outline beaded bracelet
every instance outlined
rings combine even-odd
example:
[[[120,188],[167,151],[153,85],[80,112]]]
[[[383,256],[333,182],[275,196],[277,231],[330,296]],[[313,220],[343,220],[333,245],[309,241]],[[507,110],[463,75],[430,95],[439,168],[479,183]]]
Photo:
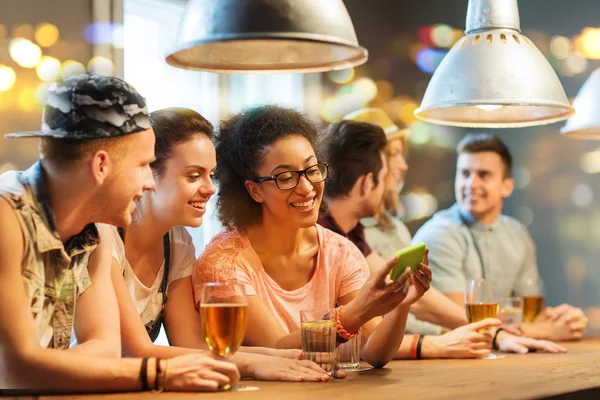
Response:
[[[341,322],[341,313],[343,306],[340,306],[337,313],[336,318],[336,330],[339,335],[345,340],[348,341],[352,339],[357,336],[360,332],[360,328],[356,331],[352,333],[347,332],[344,328]]]

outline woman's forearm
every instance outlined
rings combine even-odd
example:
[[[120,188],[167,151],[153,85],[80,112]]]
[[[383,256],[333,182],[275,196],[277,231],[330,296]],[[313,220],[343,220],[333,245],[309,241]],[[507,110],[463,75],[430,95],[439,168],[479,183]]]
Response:
[[[298,349],[302,348],[301,330],[298,330],[287,335],[278,340],[276,344],[275,348],[280,349]]]
[[[381,368],[394,358],[397,357],[403,341],[407,318],[409,311],[409,307],[399,306],[385,316],[371,334],[367,332],[368,338],[362,350],[362,355],[363,359],[375,368]]]

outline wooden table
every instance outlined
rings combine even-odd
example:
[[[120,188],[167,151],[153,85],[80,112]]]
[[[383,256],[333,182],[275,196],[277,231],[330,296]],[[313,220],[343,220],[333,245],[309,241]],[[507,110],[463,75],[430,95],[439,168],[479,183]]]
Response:
[[[257,387],[257,391],[202,394],[164,393],[160,394],[143,393],[59,396],[65,399],[102,399],[119,400],[161,398],[199,398],[249,400],[255,399],[274,400],[319,399],[364,400],[387,399],[425,400],[430,399],[524,399],[539,398],[600,399],[600,337],[567,344],[568,354],[553,355],[540,353],[523,355],[507,354],[506,358],[494,360],[445,360],[393,361],[384,369],[350,373],[348,379],[319,383],[298,383],[243,381],[243,385]],[[41,396],[36,399],[55,399],[51,396]]]

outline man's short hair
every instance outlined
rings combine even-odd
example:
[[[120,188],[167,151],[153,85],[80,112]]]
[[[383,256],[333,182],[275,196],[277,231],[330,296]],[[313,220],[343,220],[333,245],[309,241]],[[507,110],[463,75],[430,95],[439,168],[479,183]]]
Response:
[[[378,176],[383,166],[382,154],[385,150],[387,142],[385,133],[381,127],[368,123],[345,120],[330,125],[322,139],[325,158],[329,163],[329,176],[325,185],[325,196],[333,199],[348,194],[360,176],[372,173],[375,184],[379,184]]]
[[[493,152],[500,156],[505,166],[505,178],[511,177],[512,171],[512,156],[506,144],[496,135],[489,133],[473,133],[465,136],[457,145],[457,151],[458,155],[465,153]]]
[[[119,158],[124,156],[124,150],[122,146],[125,141],[129,140],[130,136],[126,136],[95,139],[63,139],[51,137],[42,137],[40,140],[39,149],[40,157],[53,166],[60,169],[68,168],[79,162],[84,161],[100,150],[105,150],[115,157]]]

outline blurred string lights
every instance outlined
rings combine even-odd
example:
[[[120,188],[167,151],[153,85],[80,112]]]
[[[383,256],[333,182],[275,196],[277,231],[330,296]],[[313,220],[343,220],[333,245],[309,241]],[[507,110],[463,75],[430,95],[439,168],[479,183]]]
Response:
[[[46,22],[37,25],[21,24],[9,28],[0,23],[0,43],[5,46],[0,53],[0,96],[4,105],[12,105],[23,111],[37,111],[46,100],[48,88],[53,81],[88,71],[104,75],[112,75],[116,72],[114,64],[109,58],[96,56],[88,60],[86,65],[81,58],[86,56],[92,45],[107,45],[118,50],[123,47],[123,28],[121,24],[105,23],[91,23],[85,26],[81,34],[82,40],[77,41],[63,39],[57,26]]]

